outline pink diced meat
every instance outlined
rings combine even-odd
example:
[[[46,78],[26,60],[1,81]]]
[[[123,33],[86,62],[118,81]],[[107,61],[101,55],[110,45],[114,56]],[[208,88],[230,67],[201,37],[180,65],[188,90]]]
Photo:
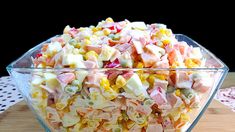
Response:
[[[160,106],[166,103],[167,103],[167,102],[165,94],[165,90],[159,87],[155,87],[157,88],[154,88],[152,92],[151,91],[150,96],[156,103],[156,104]]]
[[[72,82],[75,78],[75,77],[74,73],[63,73],[59,75],[58,74],[57,79],[62,83],[67,84]]]
[[[200,92],[205,93],[208,89],[212,87],[213,83],[213,82],[212,78],[208,78],[204,79],[203,78],[201,79],[196,79],[194,83],[192,88]]]

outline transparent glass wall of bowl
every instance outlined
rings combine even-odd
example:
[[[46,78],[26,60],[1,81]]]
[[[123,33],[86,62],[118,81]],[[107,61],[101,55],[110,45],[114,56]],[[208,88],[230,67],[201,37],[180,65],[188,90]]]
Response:
[[[39,53],[41,48],[43,44],[50,41],[50,39],[36,46],[27,52],[22,56],[18,59],[10,64],[7,69],[12,78],[14,79],[19,90],[22,94],[27,104],[36,116],[39,121],[45,129],[46,131],[50,131],[50,130],[54,131],[54,129],[51,125],[45,118],[45,113],[41,112],[35,105],[31,93],[31,86],[32,76],[38,73],[51,73],[58,74],[66,72],[72,72],[72,73],[76,72],[85,71],[89,74],[109,73],[125,72],[144,73],[158,74],[164,72],[174,73],[175,72],[197,72],[199,73],[204,72],[210,74],[213,78],[213,86],[205,93],[201,95],[201,100],[200,105],[201,107],[193,110],[190,114],[191,119],[190,120],[190,124],[184,130],[190,131],[196,124],[209,104],[213,98],[216,92],[221,85],[227,74],[228,70],[227,66],[210,52],[200,45],[191,39],[184,35],[179,34],[175,37],[180,41],[184,41],[191,45],[195,47],[199,47],[205,57],[213,63],[214,68],[181,68],[169,69],[165,68],[161,69],[157,68],[130,69],[119,69],[121,68],[113,69],[73,69],[65,68],[57,69],[51,68],[43,69],[37,68],[33,68],[32,63],[31,57],[35,57],[37,53]]]

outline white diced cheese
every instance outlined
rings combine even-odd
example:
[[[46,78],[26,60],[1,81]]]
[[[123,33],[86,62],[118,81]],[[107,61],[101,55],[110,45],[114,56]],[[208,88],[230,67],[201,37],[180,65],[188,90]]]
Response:
[[[136,29],[143,30],[147,29],[147,27],[145,23],[143,22],[133,22],[132,21],[131,26]]]
[[[202,58],[202,54],[200,48],[198,47],[194,47],[196,48],[193,48],[189,57],[192,58],[197,59],[201,59]]]
[[[79,54],[73,55],[75,54],[66,54],[63,56],[62,65],[67,65],[71,66],[72,65],[76,67],[77,68],[85,68],[85,66],[83,62],[83,56]]]
[[[102,50],[99,56],[99,60],[105,61],[109,61],[114,54],[116,50],[116,49],[107,45],[103,45],[102,48]]]
[[[42,77],[35,75],[34,77],[33,75],[32,82],[30,82],[34,85],[39,85],[44,81]]]
[[[48,45],[48,48],[46,52],[49,54],[53,54],[52,55],[55,53],[59,52],[62,48],[61,44],[60,43],[56,41],[57,42],[54,42]]]
[[[133,41],[135,40],[132,41],[137,52],[139,54],[143,53],[143,48],[141,43],[139,42],[141,41]]]
[[[88,72],[84,70],[85,71],[77,71],[75,72],[77,80],[79,81],[79,86],[81,86],[84,80],[88,74]]]
[[[127,67],[132,68],[133,63],[130,53],[127,51],[123,53],[119,58],[120,64],[121,62],[122,67]]]
[[[165,54],[165,50],[162,48],[152,44],[150,44],[145,47],[152,53],[159,57],[162,57],[160,56]]]
[[[47,72],[49,73],[44,73],[44,77],[46,82],[47,87],[52,88],[56,88],[59,84],[59,82],[58,82],[56,74],[51,73]]]
[[[124,90],[128,93],[134,93],[134,95],[138,96],[142,94],[147,95],[146,89],[144,88],[141,81],[139,77],[136,73],[134,73],[131,78],[127,81],[126,86],[125,85]]]
[[[63,117],[62,116],[62,121],[63,127],[67,127],[72,126],[79,122],[80,121],[80,117],[78,116],[76,116],[65,113]]]

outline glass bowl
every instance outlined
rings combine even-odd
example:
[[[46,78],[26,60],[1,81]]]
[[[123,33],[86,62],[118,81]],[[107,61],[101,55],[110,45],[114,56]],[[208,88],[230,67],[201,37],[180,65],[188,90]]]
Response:
[[[43,44],[50,42],[51,38],[31,49],[18,59],[7,66],[7,70],[16,83],[18,88],[27,104],[34,114],[40,123],[45,129],[45,131],[76,131],[76,129],[79,131],[95,131],[91,129],[82,129],[83,125],[77,125],[83,118],[95,118],[94,121],[84,121],[86,126],[93,127],[98,124],[103,123],[107,120],[112,120],[117,114],[122,121],[125,116],[129,116],[122,112],[124,111],[117,110],[117,107],[125,107],[122,103],[118,106],[112,105],[113,100],[112,99],[108,102],[103,100],[100,94],[91,96],[97,92],[90,92],[93,86],[88,86],[90,85],[85,83],[87,78],[98,77],[103,75],[103,73],[115,76],[116,74],[132,73],[136,73],[140,78],[146,74],[157,75],[164,73],[174,74],[176,75],[182,73],[200,73],[209,75],[212,79],[212,83],[206,92],[198,94],[200,98],[198,100],[194,105],[190,104],[183,106],[173,107],[169,109],[165,108],[157,108],[155,115],[160,114],[162,109],[167,117],[162,118],[160,122],[164,129],[164,130],[183,131],[191,131],[197,123],[210,103],[217,91],[220,87],[228,72],[228,67],[214,55],[196,42],[184,35],[180,34],[176,34],[176,38],[180,41],[184,41],[193,46],[194,47],[199,47],[202,52],[203,56],[205,56],[207,60],[206,65],[213,68],[135,68],[131,69],[121,68],[104,68],[98,69],[68,68],[34,68],[31,57],[35,57],[40,51]],[[86,79],[80,87],[81,92],[69,93],[69,91],[61,90],[47,91],[46,88],[41,88],[35,85],[41,80],[34,79],[39,76],[43,76],[51,79],[47,83],[55,83],[52,85],[57,85],[54,77],[62,73],[75,73],[78,79]],[[175,119],[170,118],[171,121],[174,128],[171,127],[165,128],[169,115],[166,114],[176,109],[180,110],[186,114],[186,118],[182,118],[182,113],[178,113],[179,119]],[[131,95],[118,94],[116,101],[124,99],[128,101]],[[106,123],[106,127],[115,131],[125,131],[119,126],[111,126]],[[96,112],[90,113],[89,117],[80,116],[84,113],[91,111],[90,108],[94,108],[92,111],[98,110]],[[147,102],[139,95],[137,99],[142,105]],[[171,90],[166,90],[167,94],[171,94]],[[110,95],[105,95],[109,98],[112,98],[111,92]],[[141,96],[145,94],[137,90]],[[129,112],[136,113],[132,108],[132,112],[129,108]],[[129,131],[138,131],[131,128]],[[144,117],[141,113],[138,117]],[[60,96],[52,93],[59,93]],[[144,118],[140,122],[144,123]],[[111,77],[107,79],[116,79]],[[176,123],[180,119],[180,123]],[[42,99],[37,99],[38,96]],[[61,127],[62,125],[68,128]],[[183,100],[184,103],[188,101]],[[93,100],[90,98],[96,98]],[[188,107],[186,111],[186,106]],[[159,109],[161,109],[159,114]],[[67,112],[71,114],[66,114]]]

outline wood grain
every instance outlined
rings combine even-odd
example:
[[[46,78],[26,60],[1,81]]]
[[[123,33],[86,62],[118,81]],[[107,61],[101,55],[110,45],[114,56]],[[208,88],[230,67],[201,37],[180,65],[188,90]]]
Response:
[[[35,118],[34,116],[25,103],[23,101],[15,105],[0,115],[0,132],[31,132],[40,132],[44,131],[43,129]],[[195,132],[224,132],[222,131],[231,132],[235,132],[235,112],[232,112],[229,108],[214,100],[213,100],[204,114],[198,123],[193,130]],[[229,74],[223,84],[222,87],[223,88],[231,86],[235,86],[235,73],[229,73]]]

